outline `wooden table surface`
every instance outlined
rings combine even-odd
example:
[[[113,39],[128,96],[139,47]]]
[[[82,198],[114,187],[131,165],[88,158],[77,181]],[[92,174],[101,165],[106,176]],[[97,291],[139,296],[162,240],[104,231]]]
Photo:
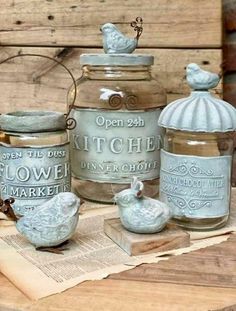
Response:
[[[178,310],[182,311],[187,310],[225,310],[229,311],[236,310],[236,234],[232,234],[226,242],[203,249],[171,258],[167,261],[162,261],[157,264],[144,264],[134,269],[117,274],[113,274],[106,279],[99,281],[89,281],[79,285],[60,294],[55,295],[36,301],[31,301],[23,294],[0,273],[0,311],[12,310],[31,311],[70,311],[78,310],[82,311],[86,310],[91,311],[119,311],[123,310],[142,311],[159,310],[163,311]]]

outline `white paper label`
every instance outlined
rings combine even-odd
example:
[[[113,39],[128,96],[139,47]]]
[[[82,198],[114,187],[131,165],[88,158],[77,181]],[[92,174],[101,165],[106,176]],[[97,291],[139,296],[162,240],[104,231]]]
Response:
[[[75,129],[70,131],[72,171],[74,176],[78,178],[102,182],[129,183],[133,175],[137,176],[141,180],[155,179],[159,177],[160,159],[160,130],[157,123],[160,113],[160,109],[139,112],[135,111],[105,111],[99,110],[77,109],[72,111],[72,117],[77,120],[77,125]]]
[[[229,214],[230,190],[231,162],[232,158],[231,156],[212,157],[203,157],[180,155],[169,153],[161,149],[160,193],[160,199],[171,207],[174,217],[204,218],[211,217],[220,217]]]

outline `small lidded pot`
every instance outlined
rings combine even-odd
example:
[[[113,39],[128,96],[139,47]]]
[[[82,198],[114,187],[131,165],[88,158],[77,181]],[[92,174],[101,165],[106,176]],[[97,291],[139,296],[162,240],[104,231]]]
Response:
[[[159,119],[159,125],[166,129],[164,137],[164,145],[161,151],[160,192],[160,199],[171,207],[173,216],[173,221],[179,225],[186,228],[196,230],[209,230],[221,227],[226,224],[229,214],[231,184],[230,186],[232,157],[233,149],[233,133],[236,128],[236,109],[225,101],[212,96],[208,89],[215,87],[218,83],[220,78],[218,75],[202,70],[195,64],[190,64],[187,68],[187,80],[189,84],[194,90],[189,97],[177,100],[167,106],[162,112]]]
[[[60,192],[70,191],[70,182],[69,143],[66,128],[66,122],[65,117],[62,113],[46,111],[20,111],[1,115],[0,118],[0,167],[1,197],[4,199],[11,197],[15,198],[15,203],[13,204],[14,212],[19,215],[24,215],[30,211],[34,210],[39,205],[48,200]]]
[[[123,36],[120,32],[117,36],[109,37],[109,33],[118,33],[118,29],[112,24],[108,23],[101,28],[108,30],[108,37],[104,36],[104,49],[109,54],[84,54],[80,56],[80,62],[82,66],[82,76],[77,82],[77,99],[71,110],[70,116],[76,120],[76,127],[70,131],[71,159],[74,188],[79,195],[90,200],[104,202],[112,202],[114,194],[129,187],[133,176],[137,176],[145,185],[145,195],[153,197],[158,193],[160,161],[160,130],[157,122],[162,109],[166,104],[166,95],[163,89],[151,74],[151,67],[155,59],[151,55],[131,54],[125,48],[128,39],[123,41]],[[69,93],[69,99],[74,97],[74,86]],[[135,43],[135,39],[130,39],[130,43]],[[122,41],[125,45],[121,53]]]

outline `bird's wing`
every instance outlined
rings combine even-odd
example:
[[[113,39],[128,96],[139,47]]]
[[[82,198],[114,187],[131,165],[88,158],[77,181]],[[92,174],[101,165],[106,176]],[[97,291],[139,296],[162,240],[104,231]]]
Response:
[[[43,208],[39,208],[31,217],[31,226],[35,229],[39,230],[39,231],[46,227],[56,227],[64,223],[70,218],[74,216],[77,212],[79,206],[75,206],[68,208],[62,204],[57,200],[55,200],[53,205],[50,204],[50,205],[46,203]]]
[[[124,49],[132,48],[136,43],[136,39],[128,38],[126,37],[122,34],[118,32],[113,32],[114,33],[110,34],[111,36],[111,40],[109,40],[109,49],[113,49],[117,51],[118,52],[123,50]]]
[[[142,210],[143,212],[143,219],[144,217],[145,221],[149,221],[153,222],[156,219],[162,215],[163,215],[164,211],[162,207],[158,203],[153,200],[149,199],[145,200],[144,201],[144,206]]]
[[[202,70],[201,69],[198,73],[192,74],[187,76],[188,83],[189,82],[195,84],[199,86],[200,85],[208,87],[211,85],[217,85],[220,79],[219,75],[217,75],[217,74]]]
[[[219,75],[218,75],[214,73],[209,72],[204,70],[200,70],[202,71],[199,73],[201,76],[202,83],[216,82],[219,81],[220,78]]]

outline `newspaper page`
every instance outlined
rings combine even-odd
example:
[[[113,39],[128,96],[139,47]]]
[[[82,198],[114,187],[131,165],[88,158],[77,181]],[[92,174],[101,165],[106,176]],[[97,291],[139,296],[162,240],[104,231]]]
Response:
[[[114,206],[103,206],[100,208],[94,208],[82,211],[76,233],[68,245],[68,250],[65,250],[63,255],[37,251],[23,236],[18,233],[13,224],[3,220],[0,224],[0,271],[16,286],[31,299],[37,299],[61,292],[78,284],[86,280],[97,280],[105,277],[112,273],[116,273],[130,269],[143,263],[153,263],[162,260],[168,260],[169,256],[178,255],[219,243],[228,239],[229,235],[225,234],[236,230],[236,217],[233,217],[226,228],[217,231],[214,237],[214,231],[210,232],[209,236],[205,235],[204,237],[200,235],[200,241],[195,233],[192,238],[193,240],[190,247],[183,248],[176,250],[131,257],[106,236],[103,231],[103,227],[104,219],[118,217],[117,208]]]

